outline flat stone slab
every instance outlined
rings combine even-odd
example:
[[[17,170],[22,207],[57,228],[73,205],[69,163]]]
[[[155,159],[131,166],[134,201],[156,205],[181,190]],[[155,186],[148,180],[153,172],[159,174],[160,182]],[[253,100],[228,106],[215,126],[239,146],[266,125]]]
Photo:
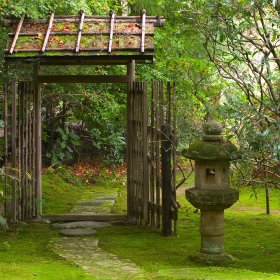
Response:
[[[115,200],[117,196],[108,196],[104,197],[94,197],[95,200],[99,200],[103,201],[106,200],[104,201],[109,200]]]
[[[90,228],[97,229],[111,226],[111,224],[106,222],[92,221],[80,221],[78,222],[58,223],[51,224],[53,228],[62,229],[66,229],[83,228]]]
[[[80,206],[98,206],[102,204],[104,202],[100,201],[91,201],[87,202],[81,202],[77,204]]]
[[[61,235],[69,237],[75,237],[88,236],[93,235],[97,232],[96,231],[92,229],[81,228],[77,228],[71,229],[72,228],[68,229],[62,229],[60,232]]]

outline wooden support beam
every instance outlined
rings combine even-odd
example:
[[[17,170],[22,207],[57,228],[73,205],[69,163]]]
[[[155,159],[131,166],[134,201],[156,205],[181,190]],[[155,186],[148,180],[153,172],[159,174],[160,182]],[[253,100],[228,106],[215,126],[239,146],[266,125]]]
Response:
[[[25,14],[23,14],[18,24],[15,36],[12,43],[11,47],[9,51],[10,54],[12,54],[15,48],[18,37],[23,23],[25,16]]]
[[[51,17],[50,18],[48,27],[47,32],[45,36],[44,42],[41,50],[42,54],[46,49],[49,38],[49,36],[51,32],[53,24],[54,17],[54,13],[51,13]]]
[[[94,215],[76,214],[62,214],[58,215],[43,215],[42,218],[48,220],[52,222],[61,222],[87,221],[97,221],[112,222],[116,221],[117,222],[126,222],[127,220],[127,216],[125,215],[112,215],[114,214],[106,215]]]
[[[112,9],[112,11],[110,11],[110,30],[109,43],[108,52],[110,53],[112,52],[113,36],[114,31],[115,19],[115,13]]]
[[[129,77],[129,82],[131,82],[135,81],[135,60],[132,60],[127,66],[127,74]]]
[[[34,96],[35,118],[35,154],[36,152],[35,159],[35,171],[36,183],[35,190],[36,210],[36,217],[40,217],[42,213],[42,185],[41,170],[42,166],[41,153],[41,93],[40,84],[38,79],[39,75],[40,64],[38,63],[34,63],[33,73],[34,81],[33,80],[34,86]]]
[[[42,75],[38,76],[38,82],[41,83],[128,83],[129,81],[129,76],[127,75]]]
[[[141,14],[142,18],[142,30],[141,45],[141,52],[144,53],[145,51],[145,39],[146,23],[146,10],[143,10]]]
[[[37,36],[40,34],[44,36],[46,36],[47,33],[41,32],[43,33],[35,32],[31,33],[31,32],[29,33],[19,33],[18,35],[19,37],[28,36]],[[71,35],[73,36],[77,35],[77,32],[51,32],[51,36]],[[97,32],[83,32],[82,35],[97,35],[110,36],[110,32],[99,32],[95,31]],[[116,33],[119,35],[126,35],[141,36],[142,32],[126,32],[126,30],[124,30],[121,32]],[[154,37],[156,35],[152,32],[146,32],[145,35],[148,36]],[[15,33],[8,33],[8,36],[12,37],[15,36]]]
[[[76,45],[75,52],[78,53],[80,49],[80,44],[82,33],[83,25],[85,17],[85,11],[83,10],[81,10],[80,15],[80,21],[79,25],[78,34]]]
[[[104,65],[108,66],[113,65],[128,65],[128,62],[120,61],[121,62],[115,61],[117,62],[111,61],[113,62],[100,61],[91,62],[93,61],[87,61],[79,60],[81,61],[74,62],[68,61],[70,62],[65,61],[51,62],[41,62],[40,66],[59,66],[76,65],[80,65],[78,66],[85,65]]]

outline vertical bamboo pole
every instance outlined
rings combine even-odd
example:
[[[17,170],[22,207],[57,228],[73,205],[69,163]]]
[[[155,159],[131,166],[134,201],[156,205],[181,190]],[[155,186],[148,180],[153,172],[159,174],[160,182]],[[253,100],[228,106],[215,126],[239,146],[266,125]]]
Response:
[[[26,170],[25,178],[26,188],[26,218],[30,218],[30,210],[29,212],[30,206],[30,195],[29,176],[30,173],[29,166],[30,168],[29,164],[30,152],[29,147],[30,143],[29,136],[30,131],[29,130],[29,116],[30,112],[29,103],[29,95],[30,87],[28,81],[26,84],[25,100],[26,98],[25,117],[26,121],[25,128],[26,150],[25,160]]]
[[[17,85],[15,81],[12,86],[12,163],[13,173],[14,177],[15,177],[16,174],[17,162],[17,145],[16,145],[17,127]],[[11,208],[12,219],[14,222],[17,221],[17,183],[16,178],[14,178],[13,177],[12,190],[12,210]]]
[[[29,199],[28,176],[28,157],[29,153],[28,148],[29,143],[28,142],[28,115],[29,111],[28,106],[28,90],[29,92],[28,82],[26,82],[24,96],[24,109],[25,117],[24,115],[25,123],[24,141],[25,153],[24,161],[25,171],[24,175],[25,187],[25,217],[28,218]]]
[[[127,105],[126,109],[127,115],[127,155],[126,153],[127,161],[127,210],[128,220],[133,223],[133,207],[134,203],[133,203],[132,174],[133,170],[132,169],[132,137],[133,139],[132,130],[132,97],[133,83],[135,79],[135,61],[131,61],[127,66],[127,75],[129,76],[129,80],[127,92]]]
[[[139,115],[140,109],[139,98],[138,93],[139,95],[139,84],[137,81],[134,85],[133,96],[134,96],[133,113],[133,125],[135,129],[133,133],[135,137],[134,136],[133,147],[133,178],[134,182],[133,186],[135,189],[135,203],[136,217],[138,222],[142,223],[142,221],[140,209],[140,205],[141,195],[139,191],[141,188],[141,177],[139,177],[139,172],[141,167],[139,164],[139,149],[140,151],[139,145],[141,148],[141,141],[140,137],[139,132],[141,132],[140,119]]]
[[[8,209],[7,199],[8,193],[8,173],[7,175],[8,169],[8,85],[6,81],[4,84],[4,124],[5,122],[4,131],[4,143],[5,141],[4,148],[5,152],[4,155],[4,170],[5,174],[4,183],[4,211],[5,217],[7,217]]]
[[[32,100],[32,91],[31,84],[29,81],[28,88],[28,171],[29,175],[28,182],[29,187],[28,202],[29,202],[28,209],[28,217],[31,218],[32,218],[32,152],[33,154],[32,147],[32,108],[31,104]]]
[[[172,222],[171,224],[172,216],[171,208],[172,198],[171,173],[171,153],[170,130],[170,126],[165,124],[162,127],[162,141],[161,145],[162,163],[162,230],[164,235],[167,236],[172,235]]]
[[[38,78],[40,67],[39,63],[35,62],[33,66],[34,89],[35,99],[34,97],[35,104],[34,102],[35,110],[35,136],[36,158],[35,167],[36,185],[36,189],[35,193],[36,201],[36,217],[39,219],[42,213],[42,192],[41,171],[42,164],[41,159],[41,92],[40,85],[38,81]]]
[[[177,139],[177,129],[176,131],[177,117],[176,90],[176,86],[175,82],[173,82],[172,91],[172,103],[174,104],[170,104],[170,110],[172,110],[172,115],[173,119],[172,126],[172,141],[173,139],[172,148],[172,157],[173,167],[172,165],[173,171],[172,181],[173,191],[173,199],[176,204],[176,166],[177,164],[176,159]],[[175,208],[174,209],[174,233],[176,236],[177,230],[178,210],[178,207],[177,207]]]
[[[24,219],[24,159],[23,161],[24,155],[24,146],[23,141],[24,141],[23,137],[24,131],[24,123],[23,108],[24,88],[24,83],[20,81],[18,89],[18,141],[19,141],[18,145],[18,149],[19,175],[19,196],[18,194],[19,199],[18,203],[19,207],[19,219],[22,220]]]
[[[35,106],[35,94],[34,85],[33,83],[32,92],[32,217],[35,217],[36,215],[36,206],[35,202],[36,198],[36,169],[35,165],[36,161],[36,145],[35,141],[36,135],[36,125]]]
[[[142,112],[142,127],[143,131],[142,135],[143,147],[143,153],[142,157],[143,167],[143,220],[144,224],[147,224],[149,219],[149,211],[148,207],[149,203],[149,180],[148,159],[148,137],[147,133],[148,125],[148,98],[147,96],[148,92],[147,88],[147,84],[146,82],[142,82],[141,94]]]
[[[153,81],[152,86],[151,107],[151,114],[150,129],[151,127],[150,134],[150,184],[150,222],[151,226],[155,226],[155,214],[154,210],[155,200],[155,178],[154,180],[155,174],[155,166],[154,168],[155,160],[155,144],[154,146],[155,141],[154,136],[155,138],[155,106],[154,102],[155,88],[155,84]]]
[[[160,161],[160,129],[161,125],[159,115],[160,117],[159,110],[160,106],[159,91],[159,83],[155,81],[155,119],[156,123],[155,142],[155,148],[156,158],[155,162],[156,166],[156,213],[156,227],[160,229],[160,218],[161,220],[160,211]]]

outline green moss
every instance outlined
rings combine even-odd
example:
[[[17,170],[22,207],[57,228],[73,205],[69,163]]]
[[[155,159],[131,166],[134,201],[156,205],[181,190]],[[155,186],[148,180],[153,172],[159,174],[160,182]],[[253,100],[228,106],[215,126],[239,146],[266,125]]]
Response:
[[[16,48],[16,50],[23,49],[36,49],[40,50],[41,47],[43,43],[44,39],[44,37],[32,36],[20,36],[17,41]]]
[[[238,279],[243,280],[264,279],[275,280],[280,279],[279,268],[280,247],[279,240],[280,225],[279,220],[280,215],[271,216],[261,215],[257,212],[235,211],[233,207],[225,212],[225,251],[238,259],[234,262],[222,262],[217,265],[194,263],[188,256],[195,254],[199,249],[200,244],[199,229],[199,223],[200,215],[194,213],[194,208],[184,199],[184,193],[180,193],[177,198],[182,206],[179,212],[179,220],[177,226],[177,235],[169,238],[163,237],[158,231],[148,227],[134,226],[115,226],[98,230],[99,244],[103,249],[116,255],[120,258],[129,259],[146,271],[142,279],[156,279],[160,280],[179,279],[193,280],[197,279],[224,280],[233,280]],[[0,233],[0,279],[10,280],[33,279],[47,280],[52,279],[87,280],[96,278],[86,275],[80,268],[61,259],[51,251],[48,245],[49,241],[57,236],[57,232],[50,230],[48,225],[34,223],[5,233]],[[81,195],[85,197],[94,194],[110,193],[118,190],[119,196],[113,209],[113,213],[122,213],[126,205],[126,189],[119,181],[110,177],[91,186],[76,187],[70,184],[56,174],[49,172],[43,176],[43,186],[44,198],[49,201],[49,213],[55,213],[69,209]],[[250,191],[242,188],[240,198],[240,205],[247,205],[250,198]],[[272,206],[279,210],[279,190],[271,193]],[[263,205],[265,197],[261,192],[257,205]],[[193,184],[193,175],[187,183]]]
[[[65,213],[69,212],[80,198],[84,192],[92,188],[92,186],[78,186],[68,183],[63,179],[59,176],[53,173],[44,174],[42,179],[43,199],[43,214],[54,214]]]
[[[48,280],[52,279],[59,280],[78,280],[76,279],[85,280],[95,279],[95,277],[88,276],[82,269],[62,259],[57,255],[52,252],[48,245],[50,240],[58,235],[57,232],[50,230],[49,225],[43,224],[33,224],[35,223],[19,227],[4,233],[0,233],[0,279],[7,280],[19,280],[28,279]]]
[[[177,236],[167,238],[162,236],[158,231],[147,227],[135,226],[116,226],[109,228],[99,230],[99,243],[102,249],[117,255],[121,258],[127,258],[153,275],[152,279],[187,279],[191,280],[200,279],[232,279],[230,280],[240,279],[244,280],[251,279],[280,279],[279,268],[280,246],[278,241],[280,228],[279,219],[279,215],[271,216],[259,215],[259,212],[242,212],[226,210],[225,215],[225,251],[238,259],[234,262],[230,261],[222,261],[215,265],[198,263],[193,262],[188,256],[194,255],[198,252],[200,245],[199,227],[200,221],[200,215],[195,213],[193,208],[181,194],[177,197],[182,206],[179,211],[179,219],[177,227]],[[245,192],[240,198],[242,203],[247,196]]]
[[[237,149],[232,143],[228,141],[218,142],[196,141],[188,148],[190,149],[182,151],[183,156],[184,156],[191,159],[212,160],[227,160],[236,159],[237,157]]]

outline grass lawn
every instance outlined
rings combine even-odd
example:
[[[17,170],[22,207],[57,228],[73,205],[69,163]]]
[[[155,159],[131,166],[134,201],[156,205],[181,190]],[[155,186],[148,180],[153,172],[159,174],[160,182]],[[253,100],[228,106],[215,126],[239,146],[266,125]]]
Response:
[[[59,234],[49,229],[49,225],[34,223],[32,224],[23,225],[4,233],[0,233],[0,280],[27,280],[31,279],[50,280],[78,280],[76,279],[87,280],[94,279],[86,274],[82,269],[65,261],[55,254],[48,248],[48,244],[52,237],[53,238]]]
[[[280,245],[279,241],[280,229],[280,214],[279,191],[271,191],[271,207],[277,214],[269,216],[265,215],[265,198],[264,191],[260,190],[257,197],[253,196],[251,189],[242,189],[240,193],[240,199],[235,207],[225,211],[225,251],[235,257],[236,261],[226,261],[218,264],[205,264],[193,262],[189,256],[195,255],[200,246],[199,225],[200,215],[195,213],[193,207],[186,201],[182,191],[178,197],[181,205],[179,216],[177,236],[167,238],[160,235],[158,231],[138,226],[116,226],[99,231],[100,245],[103,249],[115,254],[124,259],[128,258],[152,274],[154,279],[187,279],[191,280],[200,279],[232,279],[236,280],[243,279],[280,279]]]
[[[239,202],[231,210],[226,210],[225,219],[226,228],[225,237],[225,244],[226,252],[234,256],[237,261],[220,263],[212,265],[193,262],[189,257],[197,252],[200,246],[199,233],[199,214],[194,213],[194,209],[186,200],[182,191],[178,198],[182,206],[180,209],[177,235],[167,238],[162,236],[158,231],[146,227],[127,225],[115,225],[111,227],[98,230],[99,243],[101,248],[116,255],[120,258],[129,259],[147,272],[142,279],[186,279],[193,280],[232,279],[236,280],[275,279],[280,279],[280,245],[279,241],[280,227],[280,213],[269,216],[265,215],[265,195],[259,195],[256,202],[255,197],[250,197],[251,192],[247,189],[242,189]],[[52,252],[48,246],[50,240],[58,236],[58,232],[50,230],[47,224],[29,223],[25,225],[18,225],[5,232],[0,232],[0,280],[51,279],[57,280],[95,279],[95,276],[89,276],[80,268],[64,260]],[[93,189],[97,191],[105,191],[109,188],[119,191],[119,196],[113,208],[113,213],[125,213],[126,201],[126,195],[125,188],[122,183],[112,179],[91,186],[87,185],[75,186],[69,183],[69,179],[50,172],[43,176],[44,204],[44,212],[49,213],[64,213],[69,211],[83,193],[86,193]],[[271,194],[271,203],[272,209],[279,211],[279,191]]]

